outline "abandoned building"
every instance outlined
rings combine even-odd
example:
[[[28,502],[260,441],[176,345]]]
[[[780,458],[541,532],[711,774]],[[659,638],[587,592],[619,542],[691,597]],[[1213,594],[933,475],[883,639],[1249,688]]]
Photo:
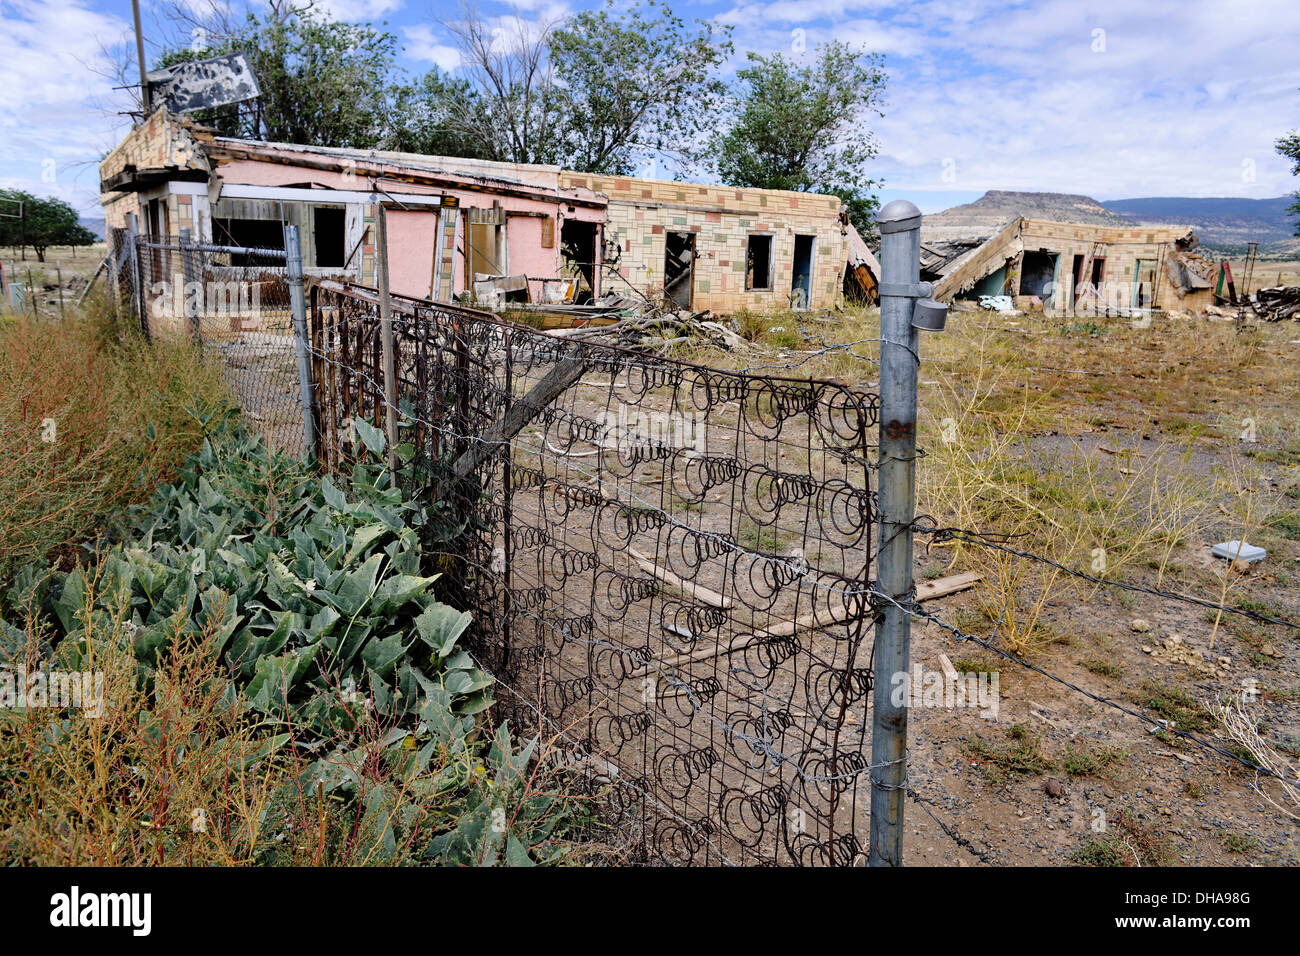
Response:
[[[731,312],[742,308],[827,307],[839,296],[849,241],[837,196],[589,175],[558,168],[390,152],[268,143],[222,137],[160,108],[134,129],[100,164],[106,227],[122,229],[134,222],[142,234],[173,239],[188,229],[192,242],[282,250],[284,223],[299,226],[307,275],[342,277],[370,285],[375,282],[375,202],[387,209],[390,288],[395,292],[444,302],[470,294],[476,301],[515,300],[539,303],[586,303],[608,292],[664,296],[677,308]]]
[[[1089,312],[1125,313],[1147,309],[1201,310],[1213,303],[1213,276],[1220,267],[1193,252],[1197,240],[1189,227],[1138,225],[1087,197],[1061,194],[991,191],[975,202],[923,218],[921,232],[922,278],[934,282],[936,298],[946,301],[1008,295],[1017,308],[1044,307],[1060,313]]]

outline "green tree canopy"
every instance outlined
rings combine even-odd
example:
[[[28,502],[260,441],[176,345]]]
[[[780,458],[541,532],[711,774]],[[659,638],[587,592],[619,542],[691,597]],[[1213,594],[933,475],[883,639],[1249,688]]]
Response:
[[[95,235],[79,223],[77,211],[65,201],[55,198],[40,198],[21,190],[0,190],[0,245],[15,246],[31,246],[35,251],[39,261],[44,262],[47,248],[57,245],[89,245],[96,241]]]
[[[566,122],[565,163],[575,170],[604,174],[629,174],[639,152],[688,157],[699,134],[715,126],[725,105],[726,86],[717,76],[717,68],[733,50],[729,28],[698,20],[689,26],[664,3],[635,4],[616,14],[609,2],[603,10],[580,12],[551,34],[550,42],[551,59],[562,88]]]
[[[195,112],[194,119],[228,136],[337,147],[372,148],[383,144],[389,129],[395,88],[391,81],[397,47],[394,35],[368,24],[358,25],[329,20],[309,10],[287,10],[272,7],[263,13],[248,12],[244,21],[224,34],[209,31],[210,44],[202,49],[178,48],[165,53],[158,67],[240,51],[246,55],[263,94],[256,100]]]
[[[435,68],[411,92],[417,131],[409,140],[428,148],[456,146],[461,154],[521,163],[553,163],[584,172],[627,175],[647,154],[686,157],[699,132],[717,124],[726,90],[716,69],[732,50],[729,28],[698,19],[688,24],[664,3],[648,2],[581,12],[538,29],[518,19],[506,26],[484,20],[471,5],[443,25],[455,36],[461,59],[460,76],[453,80]]]
[[[736,73],[740,84],[732,124],[709,139],[705,161],[725,183],[736,186],[830,193],[840,196],[858,232],[868,241],[875,233],[872,217],[878,204],[873,192],[881,183],[865,177],[864,168],[879,150],[866,118],[871,114],[881,115],[886,80],[879,55],[860,53],[837,41],[818,47],[806,65],[779,55],[748,54],[749,65]]]

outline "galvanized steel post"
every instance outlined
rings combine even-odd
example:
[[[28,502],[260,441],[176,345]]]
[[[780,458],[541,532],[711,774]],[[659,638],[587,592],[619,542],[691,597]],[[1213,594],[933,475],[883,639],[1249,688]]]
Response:
[[[309,458],[316,460],[317,455],[314,404],[312,398],[312,384],[307,341],[307,327],[303,269],[299,231],[296,225],[284,225],[286,262],[303,417],[305,451]]]
[[[384,402],[386,408],[385,429],[387,440],[387,460],[390,477],[395,484],[397,477],[397,396],[393,332],[391,306],[386,211],[382,203],[376,203],[377,244],[376,249],[376,268],[381,326]]]
[[[912,589],[914,492],[918,369],[918,336],[912,322],[916,299],[929,295],[929,288],[919,283],[919,208],[904,200],[894,200],[881,209],[878,219],[881,235],[881,312],[879,450],[877,587],[886,597],[906,602]],[[886,603],[877,619],[875,640],[869,866],[900,866],[902,862],[904,789],[906,780],[907,700],[894,701],[894,677],[909,671],[910,616],[900,607]]]

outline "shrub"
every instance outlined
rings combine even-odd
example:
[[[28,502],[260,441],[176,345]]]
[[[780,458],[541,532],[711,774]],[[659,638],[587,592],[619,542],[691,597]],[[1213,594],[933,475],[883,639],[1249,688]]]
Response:
[[[16,782],[5,797],[0,855],[6,862],[145,862],[390,863],[412,860],[527,863],[556,859],[564,847],[554,838],[573,801],[548,787],[550,755],[535,741],[519,750],[504,725],[485,743],[479,720],[491,702],[491,679],[459,644],[471,618],[437,601],[429,591],[436,577],[420,574],[419,512],[376,466],[358,465],[342,489],[304,463],[275,453],[226,422],[133,519],[130,539],[107,552],[95,567],[40,573],[28,566],[17,575],[9,600],[25,614],[0,630],[0,663],[106,674],[106,718],[28,710],[9,716],[2,747],[5,776]],[[195,810],[202,810],[207,829],[197,836],[190,828]]]
[[[18,563],[50,557],[72,563],[78,552],[67,547],[94,537],[121,507],[146,500],[157,481],[166,481],[203,439],[206,415],[226,405],[219,365],[206,361],[186,343],[149,345],[137,332],[117,326],[103,303],[62,321],[19,316],[0,325],[0,581]]]

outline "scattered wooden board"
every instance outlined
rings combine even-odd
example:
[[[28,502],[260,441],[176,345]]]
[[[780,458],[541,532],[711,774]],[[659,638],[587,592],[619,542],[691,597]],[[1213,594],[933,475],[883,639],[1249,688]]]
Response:
[[[918,602],[924,602],[946,596],[969,588],[982,579],[982,574],[975,572],[966,572],[927,582],[917,588],[916,598]]]
[[[634,549],[629,549],[629,553],[642,569],[656,578],[678,589],[686,596],[724,610],[732,608],[734,602],[724,595],[696,583],[687,581],[671,571],[656,564]]]
[[[801,631],[826,627],[846,620],[849,614],[847,609],[836,609],[833,613],[820,615],[815,611],[791,621],[774,624],[750,634],[737,634],[725,643],[718,643],[712,647],[653,660],[650,664],[632,673],[633,677],[646,676],[652,669],[661,670],[709,659],[742,650],[752,644],[765,639],[793,636]],[[917,602],[933,600],[969,588],[983,578],[978,572],[967,572],[929,582],[917,588]],[[658,567],[634,551],[630,552],[648,570]]]

